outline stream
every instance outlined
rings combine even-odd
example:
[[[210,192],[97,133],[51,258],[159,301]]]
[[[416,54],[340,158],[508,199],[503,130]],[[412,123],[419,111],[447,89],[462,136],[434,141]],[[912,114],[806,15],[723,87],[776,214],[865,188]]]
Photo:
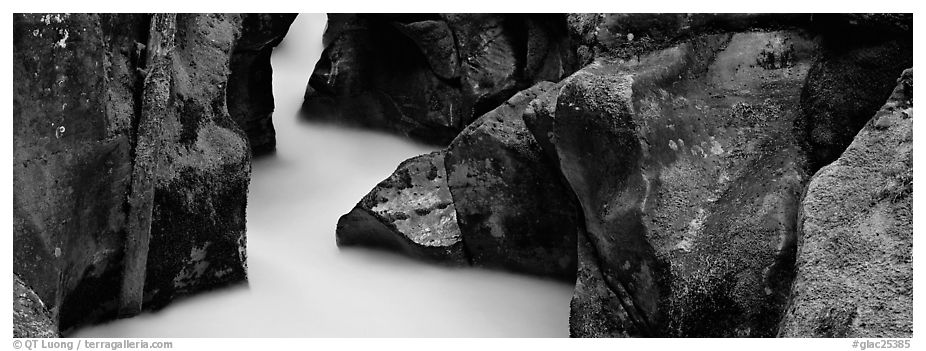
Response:
[[[272,58],[275,105],[274,122],[277,133],[277,153],[254,159],[247,214],[249,284],[179,299],[162,310],[77,330],[71,337],[487,337],[567,337],[571,284],[502,272],[471,268],[450,268],[429,264],[386,252],[356,248],[339,249],[334,242],[337,219],[349,210],[379,182],[389,176],[401,161],[436,149],[387,134],[303,121],[298,115],[308,79],[322,50],[321,40],[326,20],[325,14],[300,14]]]

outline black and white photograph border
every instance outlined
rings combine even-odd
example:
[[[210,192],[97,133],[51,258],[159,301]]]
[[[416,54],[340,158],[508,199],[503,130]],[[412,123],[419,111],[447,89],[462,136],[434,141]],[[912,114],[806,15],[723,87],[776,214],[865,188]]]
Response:
[[[791,0],[768,4],[655,2],[651,3],[501,4],[478,0],[464,4],[341,2],[337,4],[190,4],[50,3],[13,5],[9,14],[12,96],[10,206],[9,277],[13,290],[12,344],[14,349],[194,349],[330,347],[474,348],[651,347],[868,350],[914,348],[914,295],[913,107],[914,25],[922,15],[917,3],[806,4]]]

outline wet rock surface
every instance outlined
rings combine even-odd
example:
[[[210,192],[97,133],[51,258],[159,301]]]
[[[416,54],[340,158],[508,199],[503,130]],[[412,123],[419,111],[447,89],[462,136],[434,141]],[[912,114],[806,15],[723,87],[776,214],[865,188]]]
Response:
[[[115,317],[120,304],[120,288],[124,281],[127,236],[139,234],[150,235],[150,244],[141,251],[148,263],[143,268],[144,308],[158,308],[180,296],[246,280],[244,213],[251,160],[245,135],[230,117],[225,103],[230,55],[241,28],[239,15],[176,15],[175,28],[151,30],[152,15],[84,14],[18,14],[14,19],[14,271],[48,308],[53,324],[65,333],[80,325]],[[132,199],[143,199],[145,191],[152,193],[150,210],[136,211]],[[158,116],[158,129],[137,129],[143,116]],[[151,224],[138,233],[127,224],[130,214]],[[152,50],[163,53],[167,60],[151,63]],[[152,166],[145,172],[133,174],[133,168],[144,162]],[[151,182],[137,182],[140,173]],[[145,139],[145,149],[137,143]]]
[[[242,26],[241,37],[235,43],[230,62],[231,72],[228,78],[227,98],[229,113],[238,126],[246,132],[253,155],[265,154],[273,151],[276,145],[275,132],[271,118],[274,107],[272,80],[273,72],[270,59],[273,49],[282,41],[290,26],[296,18],[296,14],[242,14]]]
[[[798,227],[800,234],[797,256],[796,272],[790,304],[782,324],[780,337],[863,337],[892,338],[912,336],[913,283],[912,172],[912,107],[912,69],[904,71],[890,97],[878,112],[868,121],[849,146],[836,161],[820,169],[812,178],[801,203]]]
[[[421,14],[359,15],[331,14],[325,37],[325,50],[310,80],[303,111],[308,118],[394,131],[428,143],[446,144],[473,120],[494,108],[519,91],[543,80],[558,80],[577,69],[568,40],[565,19],[562,15],[470,14]]]

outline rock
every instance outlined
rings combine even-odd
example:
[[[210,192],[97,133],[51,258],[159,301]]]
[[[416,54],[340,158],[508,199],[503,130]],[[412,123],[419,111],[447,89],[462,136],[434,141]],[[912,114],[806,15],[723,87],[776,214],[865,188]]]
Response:
[[[577,277],[574,289],[574,295],[582,298],[573,298],[570,302],[569,328],[571,336],[594,337],[641,337],[652,336],[651,331],[641,328],[634,320],[640,316],[630,316],[622,304],[632,304],[622,287],[609,285],[598,264],[587,258],[597,257],[598,253],[594,251],[587,234],[583,231],[577,236],[578,250],[578,257],[585,258],[578,261]]]
[[[13,270],[35,293],[51,312],[51,318],[62,331],[66,331],[92,312],[100,312],[117,300],[121,276],[126,197],[130,181],[134,132],[132,125],[140,106],[137,98],[141,92],[142,78],[137,72],[144,59],[143,53],[136,50],[146,39],[150,15],[41,14],[18,14],[14,16],[13,89],[13,248]]]
[[[774,30],[790,28],[804,28],[811,27],[813,16],[806,14],[733,14],[695,13],[691,14],[669,13],[632,14],[616,13],[588,13],[584,14],[568,14],[569,32],[582,65],[590,64],[597,57],[628,59],[637,57],[653,51],[667,48],[701,35],[754,30]]]
[[[557,81],[567,76],[580,67],[576,62],[576,56],[569,39],[568,29],[563,23],[563,14],[535,14],[524,18],[527,29],[527,38],[526,57],[524,71],[526,76],[553,81]]]
[[[164,164],[160,165],[156,180],[151,240],[146,277],[145,300],[152,307],[160,307],[178,296],[247,281],[245,223],[245,213],[250,172],[250,155],[246,136],[231,118],[225,105],[225,98],[231,52],[242,24],[238,15],[182,15],[177,15],[177,48],[172,54],[171,89],[170,94],[176,102],[165,118],[162,136],[166,141]]]
[[[517,94],[500,106],[479,118],[463,131],[445,150],[413,158],[402,163],[396,171],[366,196],[354,209],[339,220],[337,238],[339,246],[355,245],[381,247],[400,252],[412,257],[454,265],[470,265],[519,272],[573,281],[576,271],[576,236],[582,225],[580,212],[573,194],[566,184],[555,164],[547,160],[545,154],[525,125],[522,116],[529,103],[539,95],[560,88],[552,82],[542,82]]]
[[[579,250],[579,280],[572,303],[571,330],[574,336],[774,336],[787,296],[794,254],[794,224],[806,163],[792,130],[801,90],[818,44],[798,31],[773,31],[702,36],[634,60],[614,61],[600,59],[567,79],[556,97],[537,100],[528,124],[536,138],[555,149],[555,159],[578,198],[585,217],[588,248]],[[761,62],[770,57],[791,57],[772,65]]]
[[[450,79],[459,78],[460,70],[459,56],[456,50],[453,34],[445,21],[426,20],[412,23],[407,23],[393,22],[393,25],[402,33],[414,41],[420,51],[425,57],[431,69],[439,78],[446,79]]]
[[[57,325],[53,320],[52,316],[42,301],[18,276],[14,274],[13,291],[13,338],[50,338],[59,337]]]
[[[810,155],[814,170],[833,162],[852,141],[856,134],[880,107],[895,82],[896,73],[912,65],[912,38],[893,39],[889,37],[876,41],[853,35],[849,36],[838,36],[825,42],[826,48],[811,69],[801,102],[804,114],[798,129],[804,132],[802,136],[813,151]]]
[[[471,109],[464,105],[460,90],[437,76],[414,42],[406,37],[388,17],[382,18],[375,15],[330,15],[325,37],[326,47],[310,79],[302,109],[307,118],[324,120],[395,131],[426,142],[436,143],[449,141],[462,128],[461,124],[471,113]]]
[[[80,325],[115,317],[124,276],[123,264],[144,254],[144,308],[158,308],[180,296],[246,280],[244,211],[250,170],[250,155],[246,138],[227,113],[225,99],[231,51],[242,25],[238,15],[177,15],[175,34],[151,30],[151,15],[54,15],[26,14],[14,16],[14,270],[46,305],[59,329],[65,333]],[[159,160],[151,171],[138,174],[151,179],[148,190],[132,186],[133,165]],[[147,250],[126,255],[126,237],[151,236]],[[150,232],[128,233],[127,221],[129,212],[150,223]],[[143,116],[157,115],[161,122],[153,134],[135,129]],[[141,199],[146,191],[153,193],[148,213],[129,205],[129,199]],[[139,139],[158,141],[153,153],[140,155]],[[148,67],[152,52],[165,53],[170,61]]]
[[[790,304],[781,326],[780,337],[908,338],[913,336],[913,263],[912,192],[913,172],[912,68],[904,71],[889,99],[867,123],[837,160],[819,170],[812,178],[800,205],[799,236],[795,279]]]
[[[252,153],[256,155],[272,152],[275,148],[275,132],[271,118],[274,106],[272,83],[272,70],[270,58],[273,50],[281,41],[296,17],[296,14],[242,14],[242,35],[235,44],[230,63],[231,73],[228,78],[227,98],[229,113],[233,119],[247,134]]]
[[[308,118],[325,120],[393,131],[426,142],[446,145],[458,133],[479,116],[495,108],[517,92],[543,80],[558,80],[576,69],[575,62],[568,40],[565,19],[559,15],[467,14],[440,14],[383,15],[361,14],[357,15],[330,15],[324,40],[325,50],[310,80],[302,110]]]
[[[433,152],[404,161],[391,176],[379,184],[357,204],[355,208],[339,219],[336,234],[338,247],[357,246],[378,247],[399,252],[412,257],[453,265],[467,265],[469,261],[466,256],[457,222],[456,212],[447,183],[443,152]]]
[[[445,162],[450,189],[464,243],[473,265],[573,280],[576,272],[576,233],[581,227],[581,215],[573,195],[553,163],[547,162],[542,150],[528,130],[522,119],[523,112],[536,96],[556,88],[552,82],[541,82],[531,88],[518,93],[502,105],[479,118],[461,133],[446,150]]]

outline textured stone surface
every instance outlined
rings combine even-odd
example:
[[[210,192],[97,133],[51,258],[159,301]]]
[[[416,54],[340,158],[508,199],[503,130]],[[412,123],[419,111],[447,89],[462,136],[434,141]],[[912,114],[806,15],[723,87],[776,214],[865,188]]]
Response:
[[[817,43],[798,32],[778,31],[704,36],[632,61],[598,61],[567,79],[550,114],[550,98],[538,99],[531,124],[535,135],[554,148],[561,170],[578,197],[585,216],[588,247],[579,251],[580,270],[571,319],[573,336],[774,336],[790,283],[796,205],[804,179],[805,160],[792,133],[801,91]]]
[[[456,212],[447,183],[443,151],[423,155],[404,161],[390,177],[380,183],[358,203],[353,210],[339,219],[336,233],[338,246],[358,246],[379,247],[403,253],[412,257],[454,265],[465,265],[469,262],[466,256],[457,222]]]
[[[238,15],[178,15],[174,49],[161,75],[150,76],[146,62],[150,15],[64,15],[18,14],[14,16],[14,262],[14,270],[48,307],[53,322],[65,333],[78,325],[114,317],[122,280],[127,208],[136,144],[136,126],[146,105],[142,98],[160,101],[171,108],[157,112],[163,121],[156,137],[164,142],[157,158],[162,160],[154,173],[154,198],[144,293],[146,308],[159,308],[178,296],[246,280],[244,245],[245,209],[250,163],[246,137],[230,118],[225,103],[229,57],[242,25]],[[155,87],[171,87],[143,94],[143,90]]]
[[[238,15],[211,14],[207,15],[177,15],[176,50],[172,53],[171,90],[165,97],[175,101],[163,122],[162,136],[165,140],[164,163],[158,168],[145,289],[145,303],[154,308],[162,306],[177,296],[246,280],[245,227],[245,212],[250,174],[250,154],[246,137],[230,117],[225,104],[225,88],[227,84],[231,51],[239,32],[241,23]]]
[[[136,95],[140,92],[142,75],[135,71],[143,57],[137,44],[146,42],[148,16],[139,15],[33,14],[14,15],[13,90],[13,198],[13,269],[47,306],[56,325],[60,319],[62,331],[86,316],[88,307],[111,306],[117,297],[121,271],[122,250],[125,221],[124,205],[131,172],[134,131],[132,125],[140,105]]]
[[[445,144],[477,117],[491,110],[519,91],[543,80],[558,80],[576,69],[563,15],[469,14],[361,14],[357,15],[331,14],[324,40],[325,50],[310,80],[303,111],[308,118],[332,121],[394,131],[425,142]]]
[[[575,234],[581,226],[581,216],[573,194],[560,176],[555,164],[547,161],[542,150],[524,124],[522,116],[529,103],[539,95],[556,88],[552,82],[542,82],[517,94],[500,106],[476,120],[457,137],[447,149],[445,160],[450,188],[464,242],[473,264],[570,280],[574,279],[576,270]]]
[[[813,16],[806,14],[779,14],[691,13],[687,14],[677,13],[568,13],[569,33],[575,46],[580,63],[587,64],[598,57],[629,59],[657,50],[664,49],[701,35],[764,29],[778,29],[800,27],[805,28],[811,26]]]
[[[798,127],[811,152],[809,156],[814,170],[833,162],[852,141],[856,134],[883,104],[895,82],[897,74],[913,64],[911,32],[893,33],[883,26],[874,28],[866,27],[858,28],[837,26],[830,30],[839,32],[824,36],[824,50],[816,60],[811,70],[801,101],[804,117]]]
[[[479,118],[463,131],[445,150],[413,158],[404,162],[390,178],[382,182],[353,209],[339,220],[337,235],[339,245],[382,246],[415,257],[457,265],[472,265],[570,280],[574,280],[576,269],[576,234],[582,227],[582,217],[575,199],[554,163],[549,161],[522,119],[528,104],[540,94],[557,89],[557,84],[542,82],[515,95],[502,105]]]
[[[270,58],[273,50],[283,39],[290,26],[296,18],[296,14],[252,14],[242,14],[242,30],[240,39],[235,43],[230,65],[231,73],[228,79],[227,99],[229,112],[232,118],[247,134],[252,153],[256,155],[264,154],[275,150],[275,132],[271,118],[274,107],[272,83],[272,70]]]
[[[912,195],[913,171],[912,69],[904,71],[889,99],[867,123],[837,160],[819,170],[810,181],[801,204],[799,227],[800,233],[796,265],[797,269],[790,305],[782,325],[780,336],[789,337],[891,338],[913,336],[913,260]]]
[[[45,338],[58,337],[57,323],[54,322],[50,313],[42,301],[18,276],[14,274],[13,291],[13,338]]]

